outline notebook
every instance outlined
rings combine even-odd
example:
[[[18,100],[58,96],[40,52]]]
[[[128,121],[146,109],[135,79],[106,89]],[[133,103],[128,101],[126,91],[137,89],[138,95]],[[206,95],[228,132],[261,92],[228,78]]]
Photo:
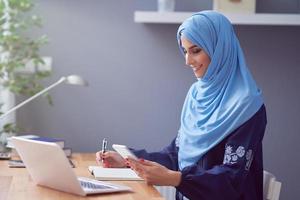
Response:
[[[95,179],[100,180],[139,180],[143,180],[142,178],[137,175],[134,171],[129,168],[104,168],[100,166],[89,166],[88,170],[94,175]]]
[[[70,164],[62,149],[58,144],[54,143],[33,140],[15,137],[13,137],[12,142],[20,156],[34,182],[39,185],[62,191],[78,195],[85,196],[89,194],[107,193],[127,191],[131,191],[131,188],[126,186],[114,184],[108,182],[104,182],[82,177],[77,177]]]

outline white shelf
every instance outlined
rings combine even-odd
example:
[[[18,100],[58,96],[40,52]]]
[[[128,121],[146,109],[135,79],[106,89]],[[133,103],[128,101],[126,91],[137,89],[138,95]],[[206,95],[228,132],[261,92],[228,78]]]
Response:
[[[240,25],[285,25],[300,26],[300,14],[227,14],[223,13],[233,24]],[[177,24],[181,23],[187,18],[189,17],[194,13],[190,12],[164,12],[142,11],[135,11],[134,16],[134,21],[137,23],[158,23]]]

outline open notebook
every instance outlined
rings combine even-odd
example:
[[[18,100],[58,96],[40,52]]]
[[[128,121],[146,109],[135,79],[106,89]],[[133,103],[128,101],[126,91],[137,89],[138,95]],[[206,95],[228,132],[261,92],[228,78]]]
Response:
[[[138,176],[134,171],[129,168],[104,168],[100,166],[89,166],[89,171],[94,175],[95,179],[100,180],[144,180]]]

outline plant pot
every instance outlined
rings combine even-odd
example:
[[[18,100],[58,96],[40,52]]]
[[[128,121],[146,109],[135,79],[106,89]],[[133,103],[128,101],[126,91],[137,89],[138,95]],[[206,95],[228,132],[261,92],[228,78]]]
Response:
[[[8,88],[3,87],[1,84],[1,79],[0,82],[0,110],[2,113],[6,113],[9,109],[15,106],[15,95],[11,92],[10,92]],[[0,131],[1,131],[4,125],[8,123],[15,123],[16,121],[16,115],[14,111],[13,113],[12,113],[4,118],[0,120]]]

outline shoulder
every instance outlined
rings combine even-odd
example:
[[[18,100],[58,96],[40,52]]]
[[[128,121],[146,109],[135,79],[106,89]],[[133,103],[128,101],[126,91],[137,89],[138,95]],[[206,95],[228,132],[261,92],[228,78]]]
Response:
[[[241,127],[243,126],[257,124],[264,124],[264,126],[267,122],[266,109],[264,103],[257,112],[248,120],[244,123]]]
[[[255,138],[259,140],[262,140],[265,130],[266,125],[267,123],[266,110],[264,105],[262,105],[260,109],[248,120],[243,124],[231,133],[228,137],[228,139],[232,139],[234,138],[243,140],[247,138],[250,139],[254,139]]]

